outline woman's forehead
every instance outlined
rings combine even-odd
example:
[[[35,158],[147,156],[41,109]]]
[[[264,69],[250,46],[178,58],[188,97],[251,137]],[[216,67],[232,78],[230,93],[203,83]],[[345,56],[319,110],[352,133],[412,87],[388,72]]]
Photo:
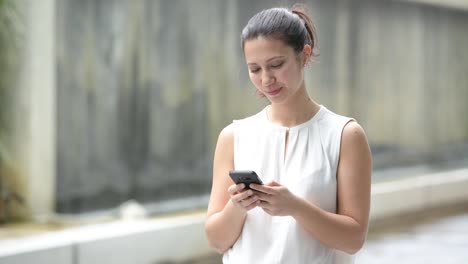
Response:
[[[281,56],[285,57],[294,55],[294,50],[290,47],[284,44],[284,42],[280,40],[261,37],[256,38],[245,41],[244,46],[244,53],[247,64],[252,63],[261,63],[269,60],[272,58]]]

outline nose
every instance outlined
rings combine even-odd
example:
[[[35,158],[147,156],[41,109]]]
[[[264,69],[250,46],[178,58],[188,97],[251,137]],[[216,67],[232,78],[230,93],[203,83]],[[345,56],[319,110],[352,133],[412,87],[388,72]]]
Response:
[[[265,86],[269,86],[275,83],[276,79],[274,76],[266,71],[264,71],[262,78],[262,85]]]

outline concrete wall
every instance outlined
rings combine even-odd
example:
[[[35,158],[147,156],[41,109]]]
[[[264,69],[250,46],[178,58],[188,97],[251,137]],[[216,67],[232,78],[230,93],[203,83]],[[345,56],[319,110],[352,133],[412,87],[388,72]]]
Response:
[[[468,110],[463,102],[468,95],[468,82],[465,74],[468,63],[468,54],[463,47],[468,41],[466,30],[468,19],[467,12],[398,1],[319,1],[315,4],[319,39],[322,49],[322,55],[318,64],[313,66],[309,81],[312,94],[338,112],[354,116],[365,128],[373,148],[376,168],[402,165],[424,161],[445,159],[445,155],[456,152],[457,145],[466,144],[468,133],[466,119],[462,116]]]
[[[273,6],[272,1],[203,1],[60,1],[57,5],[57,142],[58,167],[57,204],[60,212],[77,212],[113,206],[131,197],[147,202],[202,195],[209,191],[211,174],[211,157],[218,132],[233,119],[249,115],[261,109],[266,102],[253,96],[253,88],[248,79],[239,45],[239,34],[249,17],[260,10]],[[468,109],[465,100],[468,96],[468,54],[464,48],[468,43],[467,27],[468,12],[398,1],[342,0],[308,1],[319,32],[320,58],[307,75],[307,84],[312,97],[338,113],[355,117],[366,129],[373,149],[376,168],[380,168],[454,159],[468,152],[468,120],[464,116]]]
[[[259,10],[273,6],[271,1],[81,1],[27,3],[27,41],[18,112],[21,173],[27,186],[28,205],[36,215],[46,212],[79,212],[112,207],[130,198],[159,203],[178,198],[207,195],[210,189],[212,152],[219,130],[232,120],[259,111],[267,102],[253,96],[253,88],[248,79],[239,44],[239,32],[250,17]],[[464,103],[468,95],[468,53],[464,50],[468,43],[467,29],[468,13],[461,9],[447,9],[413,2],[383,0],[377,1],[316,0],[308,2],[319,31],[320,59],[307,74],[307,85],[313,98],[338,113],[355,117],[365,127],[372,145],[376,168],[442,161],[466,157],[468,137],[468,104]]]

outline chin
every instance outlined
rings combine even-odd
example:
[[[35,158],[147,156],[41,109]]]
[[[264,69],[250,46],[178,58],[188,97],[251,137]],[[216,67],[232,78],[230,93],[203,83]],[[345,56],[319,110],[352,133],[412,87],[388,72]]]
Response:
[[[287,99],[286,97],[280,96],[282,97],[277,97],[269,98],[267,97],[272,104],[274,103],[275,104],[279,105],[286,104],[288,100]]]

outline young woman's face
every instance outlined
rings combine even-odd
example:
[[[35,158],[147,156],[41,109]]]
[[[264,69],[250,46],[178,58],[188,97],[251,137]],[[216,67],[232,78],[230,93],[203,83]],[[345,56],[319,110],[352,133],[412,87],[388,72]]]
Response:
[[[249,76],[258,91],[265,96],[273,103],[283,103],[289,101],[299,89],[304,88],[302,56],[298,57],[292,47],[285,45],[282,41],[260,37],[259,38],[248,40],[244,43],[244,53],[249,72]]]

